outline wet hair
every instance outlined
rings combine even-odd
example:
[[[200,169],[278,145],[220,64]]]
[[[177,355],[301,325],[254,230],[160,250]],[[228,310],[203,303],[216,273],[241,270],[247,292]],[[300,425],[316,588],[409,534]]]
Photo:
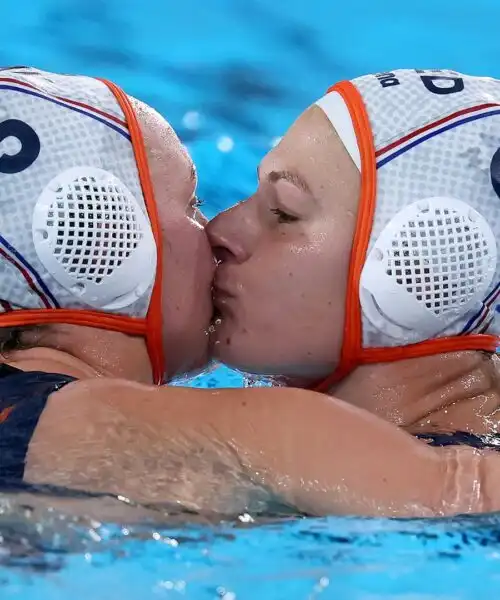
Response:
[[[17,326],[15,327],[8,327],[0,328],[0,355],[3,356],[7,355],[15,351],[29,349],[37,346],[37,340],[38,336],[35,334],[40,332],[41,326]]]

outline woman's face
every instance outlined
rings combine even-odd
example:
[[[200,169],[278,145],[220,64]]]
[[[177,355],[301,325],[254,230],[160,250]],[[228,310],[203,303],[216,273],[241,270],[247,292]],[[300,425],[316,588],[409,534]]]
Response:
[[[206,219],[198,209],[195,195],[197,180],[192,160],[171,127],[158,113],[149,107],[134,100],[134,105],[144,136],[163,240],[163,301],[164,347],[169,377],[203,367],[208,359],[208,331],[213,311],[211,289],[215,263],[205,230]]]
[[[251,373],[306,378],[321,377],[331,372],[338,362],[342,343],[347,276],[360,186],[359,174],[329,121],[319,108],[313,107],[302,114],[280,142],[262,161],[258,173],[258,189],[250,198],[216,217],[207,228],[215,256],[220,262],[214,281],[214,303],[219,314],[212,340],[214,357],[230,365]]]

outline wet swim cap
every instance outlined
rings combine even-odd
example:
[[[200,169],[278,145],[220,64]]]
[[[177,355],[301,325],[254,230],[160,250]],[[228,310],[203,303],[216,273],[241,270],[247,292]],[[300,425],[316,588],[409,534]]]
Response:
[[[500,81],[441,70],[398,70],[393,72],[366,76],[337,84],[317,103],[329,118],[361,173],[361,194],[350,264],[343,346],[339,369],[319,387],[324,390],[360,364],[382,362],[460,350],[496,351],[499,345],[500,264],[496,240],[500,238]]]
[[[156,383],[160,383],[164,373],[161,308],[161,243],[154,197],[143,138],[134,111],[126,94],[112,83],[87,77],[59,75],[26,68],[0,69],[0,311],[0,327],[55,323],[64,323],[96,327],[145,337]]]

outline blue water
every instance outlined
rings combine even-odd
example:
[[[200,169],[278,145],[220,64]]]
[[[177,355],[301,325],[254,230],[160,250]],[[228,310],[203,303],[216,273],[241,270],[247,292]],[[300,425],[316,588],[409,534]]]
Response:
[[[95,600],[173,598],[244,600],[336,599],[347,600],[430,599],[455,600],[496,597],[500,578],[500,536],[497,517],[475,517],[433,522],[335,518],[297,521],[284,525],[261,525],[257,527],[220,525],[216,528],[204,526],[163,530],[137,527],[123,528],[108,526],[91,528],[69,524],[65,535],[48,537],[31,533],[32,541],[1,560],[7,565],[0,569],[1,600],[14,598],[40,600],[91,599]],[[78,551],[67,552],[75,535],[79,537]]]
[[[209,217],[253,191],[257,161],[295,118],[333,82],[367,72],[404,67],[450,68],[481,75],[500,76],[500,38],[497,31],[500,14],[498,0],[477,0],[473,3],[447,0],[336,2],[332,0],[149,0],[3,0],[0,64],[35,65],[44,69],[109,77],[162,112],[177,127],[199,166],[201,198],[205,198]],[[345,519],[301,520],[277,524],[192,525],[188,527],[100,525],[50,512],[30,512],[37,499],[19,501],[15,496],[0,506],[0,597],[45,600],[67,599],[120,600],[159,598],[296,600],[317,598],[354,599],[460,599],[497,596],[500,576],[500,519],[494,516],[434,522]],[[240,375],[223,368],[190,383],[197,386],[242,385]]]

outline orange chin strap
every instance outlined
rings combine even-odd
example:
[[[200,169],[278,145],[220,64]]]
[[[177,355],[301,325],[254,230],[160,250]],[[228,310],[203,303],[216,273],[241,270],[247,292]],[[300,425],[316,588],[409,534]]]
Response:
[[[146,318],[124,316],[91,310],[80,310],[49,308],[44,309],[22,310],[3,313],[0,317],[3,327],[7,327],[61,323],[92,327],[145,337],[152,368],[154,382],[159,386],[163,381],[165,366],[162,333],[162,241],[155,198],[143,136],[133,108],[126,94],[117,86],[111,82],[101,79],[114,95],[124,114],[131,137],[141,185],[157,249],[157,264],[155,281]]]
[[[355,231],[351,251],[347,290],[345,302],[345,316],[343,342],[339,365],[333,373],[314,387],[315,391],[327,393],[333,385],[343,379],[358,366],[364,364],[385,363],[405,359],[422,357],[463,350],[479,350],[495,352],[500,344],[497,336],[481,334],[447,337],[396,347],[363,348],[361,308],[359,297],[360,281],[368,250],[376,205],[377,182],[376,155],[371,127],[367,111],[361,95],[356,87],[350,81],[343,81],[330,88],[328,92],[334,91],[340,94],[348,107],[355,131],[361,158],[361,190]]]

